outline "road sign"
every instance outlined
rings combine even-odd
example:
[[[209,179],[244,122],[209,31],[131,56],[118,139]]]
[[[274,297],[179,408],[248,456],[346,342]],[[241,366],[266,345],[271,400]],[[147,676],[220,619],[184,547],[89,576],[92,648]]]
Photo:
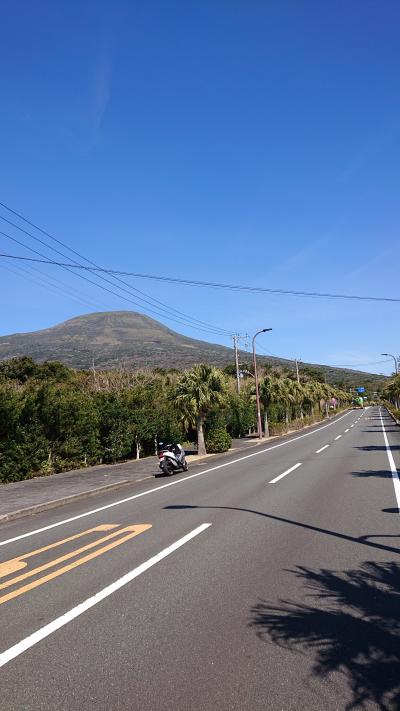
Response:
[[[361,386],[363,387],[357,387],[356,390],[358,393],[362,393],[365,392],[365,387]]]

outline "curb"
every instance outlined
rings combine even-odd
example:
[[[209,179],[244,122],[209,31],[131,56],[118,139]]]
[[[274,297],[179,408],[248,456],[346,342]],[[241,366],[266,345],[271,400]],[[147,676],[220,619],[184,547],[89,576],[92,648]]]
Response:
[[[400,425],[400,420],[397,419],[392,412],[387,406],[385,406],[390,415],[397,425]]]
[[[0,524],[26,517],[48,510],[62,506],[76,501],[103,493],[121,488],[130,484],[135,484],[136,480],[122,480],[122,481],[104,485],[100,487],[74,494],[54,500],[33,505],[26,508],[0,515]],[[273,440],[284,438],[302,431],[322,424],[324,420],[308,425],[298,430],[294,430],[278,435],[272,435],[267,439],[257,440],[246,446],[245,449],[265,445]],[[225,457],[241,450],[241,447],[235,447],[223,453],[202,455],[198,460],[190,462],[193,466],[200,465],[207,459],[215,457]],[[392,415],[393,418],[399,425],[400,423]]]
[[[129,480],[122,480],[122,481],[102,486],[92,490],[83,491],[79,493],[70,495],[62,498],[38,504],[36,504],[26,508],[0,515],[0,524],[15,520],[58,507],[85,498],[109,491],[115,490],[127,485],[135,483]]]

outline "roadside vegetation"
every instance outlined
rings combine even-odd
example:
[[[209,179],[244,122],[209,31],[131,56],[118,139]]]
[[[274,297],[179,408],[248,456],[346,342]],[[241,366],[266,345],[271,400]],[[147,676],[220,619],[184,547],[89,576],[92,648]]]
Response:
[[[197,445],[199,453],[226,451],[231,446],[231,437],[241,437],[256,430],[254,379],[249,365],[239,395],[230,367],[222,370],[204,363],[182,372],[173,369],[93,371],[77,371],[57,362],[37,364],[30,358],[22,357],[0,363],[0,482],[8,482],[103,463],[111,463],[155,454],[158,439],[184,441]],[[260,392],[264,429],[267,434],[279,434],[319,421],[329,414],[331,397],[336,399],[335,409],[347,406],[352,396],[345,391],[318,381],[313,373],[303,372],[299,383],[290,371],[266,366],[260,369]]]
[[[397,420],[400,420],[400,375],[396,375],[386,386],[383,392],[383,397],[386,399],[388,407]]]

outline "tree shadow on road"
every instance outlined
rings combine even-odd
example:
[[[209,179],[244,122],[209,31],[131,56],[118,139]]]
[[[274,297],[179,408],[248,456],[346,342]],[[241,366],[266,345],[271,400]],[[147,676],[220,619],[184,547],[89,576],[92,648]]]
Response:
[[[387,449],[385,445],[370,445],[366,446],[357,446],[353,448],[362,451],[370,452],[373,451],[386,451]],[[393,451],[400,450],[400,445],[391,445],[390,448]]]
[[[270,641],[292,651],[312,652],[313,658],[313,675],[323,678],[336,671],[345,675],[352,693],[352,699],[346,707],[346,710],[371,708],[372,703],[385,711],[397,711],[400,707],[400,566],[395,563],[365,562],[360,569],[338,572],[324,569],[314,570],[301,566],[291,572],[304,583],[306,589],[315,602],[308,604],[290,600],[280,600],[278,605],[262,600],[252,608],[250,625],[256,628],[258,636],[265,641]]]
[[[351,475],[355,477],[367,477],[365,478],[372,477],[385,478],[392,479],[392,474],[390,470],[371,470],[367,470],[355,471],[351,472]]]
[[[400,514],[400,509],[396,507],[392,507],[390,508],[386,508],[382,509],[382,512],[389,513],[393,513]]]

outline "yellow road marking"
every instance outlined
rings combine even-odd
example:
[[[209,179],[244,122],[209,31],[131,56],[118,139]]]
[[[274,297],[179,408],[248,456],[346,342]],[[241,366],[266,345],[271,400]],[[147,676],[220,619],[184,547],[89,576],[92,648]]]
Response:
[[[82,532],[30,552],[4,562],[0,564],[0,578],[10,574],[27,566],[25,560],[31,557],[42,553],[94,532],[98,532],[110,530],[116,528],[119,524],[102,524]]]
[[[78,549],[46,563],[18,576],[8,580],[0,584],[0,590],[8,587],[27,578],[57,565],[99,545],[112,538],[120,535],[122,531],[131,530],[129,527],[128,528],[115,531],[113,533],[96,540]],[[69,539],[65,539],[51,546],[60,545],[73,538],[76,538],[95,531],[102,530],[101,526],[89,530]],[[39,552],[43,552],[47,548],[34,551],[23,557],[29,557]],[[3,564],[6,567],[9,563],[12,564],[16,562],[24,563],[18,559],[14,559]],[[108,529],[117,527],[117,523],[107,526]],[[10,572],[15,572],[14,570],[10,570]]]
[[[27,573],[7,581],[1,585],[1,589],[5,587],[60,563],[101,543],[128,531],[127,535],[117,539],[97,550],[92,552],[65,566],[0,597],[0,605],[33,589],[87,562],[120,545],[152,527],[151,524],[139,524],[126,527],[110,534],[77,550],[41,566]],[[68,540],[72,540],[95,530],[106,530],[99,527],[95,528],[46,547],[45,549],[39,549],[24,556],[25,558],[66,542]],[[14,559],[3,564],[4,566],[20,559]],[[113,528],[117,524],[113,524],[108,527]]]

